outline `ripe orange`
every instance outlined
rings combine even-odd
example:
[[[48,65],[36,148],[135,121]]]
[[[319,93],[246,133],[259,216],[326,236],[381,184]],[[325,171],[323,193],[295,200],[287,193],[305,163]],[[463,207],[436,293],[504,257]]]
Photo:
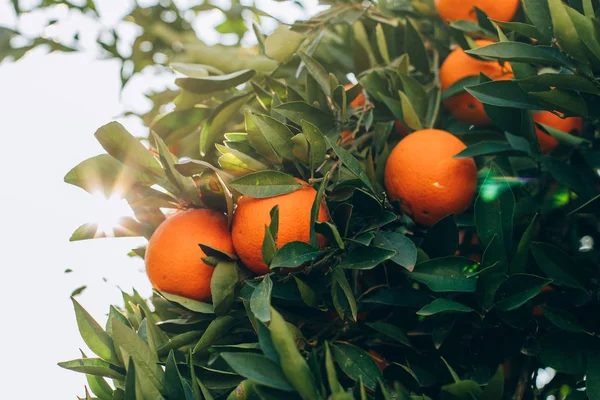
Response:
[[[546,125],[566,133],[577,132],[581,132],[583,128],[583,122],[582,118],[574,117],[562,118],[549,111],[545,111],[534,114],[533,118],[535,122]],[[541,148],[542,154],[550,154],[558,145],[558,140],[546,133],[536,126],[536,132]]]
[[[469,207],[475,194],[477,183],[477,169],[473,159],[456,159],[452,157],[467,147],[460,140],[446,131],[431,129],[426,129],[412,133],[398,143],[388,158],[384,175],[385,186],[389,197],[393,200],[399,200],[403,211],[419,224],[430,226],[449,214],[459,215]]]
[[[401,121],[400,120],[396,120],[395,122],[394,120],[394,128],[395,132],[403,137],[409,134],[410,133],[410,129]]]
[[[482,73],[495,80],[508,80],[513,78],[512,70],[509,64],[505,62],[504,66],[495,61],[485,61],[476,59],[468,55],[463,49],[459,47],[451,52],[443,63],[440,69],[440,78],[443,92],[455,83],[469,76],[477,76]],[[466,92],[462,92],[445,100],[444,105],[454,116],[458,120],[464,123],[476,125],[488,125],[492,122],[486,114],[482,104],[470,94]],[[487,40],[477,40],[476,44],[480,47],[486,46],[495,42]]]
[[[341,143],[339,144],[345,144],[353,140],[352,130],[345,130],[341,132]]]
[[[271,222],[270,212],[274,206],[279,205],[279,219],[277,245],[278,249],[293,241],[310,242],[311,209],[317,193],[313,187],[307,186],[301,189],[291,193],[274,197],[261,199],[243,196],[239,199],[234,216],[232,231],[233,244],[237,254],[248,269],[259,275],[270,272],[269,267],[264,263],[262,255],[262,248],[266,226]],[[317,220],[323,222],[328,220],[327,208],[322,203]],[[319,235],[319,244],[323,247],[326,243],[325,238]],[[297,179],[302,185],[307,183]]]
[[[194,209],[176,213],[162,223],[153,234],[148,244],[145,257],[147,274],[152,285],[157,289],[169,293],[203,301],[211,299],[210,282],[214,268],[201,261],[205,254],[198,245],[204,244],[229,254],[233,254],[234,250],[226,219],[223,214],[207,209]]]
[[[478,8],[485,12],[489,18],[506,22],[511,21],[518,9],[519,5],[519,0],[436,0],[435,5],[442,20],[447,21],[468,20],[477,21],[477,19],[474,7]]]
[[[365,105],[366,100],[364,95],[363,93],[359,93],[359,95],[351,101],[351,107],[355,108],[359,108]],[[355,86],[352,84],[348,84],[343,87],[347,91]]]

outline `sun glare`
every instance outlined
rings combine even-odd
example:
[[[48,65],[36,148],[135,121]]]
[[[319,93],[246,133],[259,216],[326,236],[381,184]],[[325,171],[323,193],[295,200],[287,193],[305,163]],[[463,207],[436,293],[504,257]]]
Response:
[[[126,200],[121,197],[120,193],[113,193],[110,197],[106,197],[103,193],[95,193],[93,196],[93,210],[90,211],[94,218],[94,222],[98,224],[98,233],[103,233],[107,236],[113,236],[114,234],[113,230],[120,225],[120,220],[124,217],[133,217],[133,212]]]

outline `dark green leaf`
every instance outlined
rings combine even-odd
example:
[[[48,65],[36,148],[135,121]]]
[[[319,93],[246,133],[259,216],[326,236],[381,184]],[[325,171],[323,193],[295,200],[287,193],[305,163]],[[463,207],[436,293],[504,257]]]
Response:
[[[273,284],[269,275],[267,274],[259,285],[253,291],[250,301],[250,308],[258,320],[265,323],[270,321],[270,317],[271,295]]]
[[[459,243],[459,235],[457,226],[453,215],[448,215],[440,220],[434,225],[428,229],[426,234],[420,247],[426,252],[429,257],[434,258],[449,256],[453,255],[458,247]]]
[[[215,313],[220,316],[228,313],[235,299],[235,291],[240,279],[238,268],[236,262],[219,262],[216,266],[211,279],[210,285],[214,310]]]
[[[396,251],[396,254],[389,260],[405,268],[410,272],[414,269],[417,259],[417,249],[413,242],[407,237],[399,233],[393,232],[381,231],[376,234],[373,243],[373,245],[380,248]]]
[[[236,373],[257,383],[273,388],[288,391],[293,391],[294,389],[289,383],[280,367],[274,362],[265,356],[253,353],[220,353],[221,357],[225,360]]]
[[[377,385],[377,380],[382,378],[382,374],[374,360],[363,350],[355,346],[343,344],[332,345],[334,359],[344,373],[353,380],[357,382],[361,376],[365,386],[373,391]]]
[[[495,304],[496,308],[502,311],[510,311],[520,307],[539,294],[544,287],[552,282],[552,280],[542,278],[537,276],[525,274],[512,274],[507,280],[502,283],[496,293]]]
[[[366,325],[379,332],[409,347],[412,347],[409,337],[406,334],[402,329],[394,325],[384,322],[374,322],[372,323],[367,323]]]
[[[417,315],[429,316],[441,313],[462,313],[473,312],[474,310],[470,307],[464,305],[444,298],[439,298],[417,311]]]
[[[556,326],[561,329],[568,332],[581,333],[586,332],[586,330],[579,322],[575,316],[563,310],[556,308],[543,305],[539,307],[543,310],[545,316]]]
[[[473,267],[475,263],[467,258],[457,257],[445,257],[426,261],[416,265],[414,272],[407,274],[413,279],[426,285],[432,290],[436,292],[474,292],[476,289],[476,284],[477,280],[469,277],[469,272]]]
[[[328,138],[326,138],[329,144],[337,155],[342,163],[357,177],[364,183],[366,187],[374,193],[376,192],[372,185],[370,180],[367,175],[365,170],[355,157],[348,151],[339,146]]]
[[[205,349],[209,347],[218,340],[226,333],[231,329],[235,322],[235,319],[231,315],[220,316],[216,318],[211,322],[198,342],[192,351],[195,353]]]
[[[270,269],[279,268],[295,268],[307,263],[311,262],[317,259],[323,252],[307,243],[298,241],[296,241],[287,243],[276,253],[271,262]]]
[[[242,176],[232,181],[230,185],[232,188],[245,195],[256,198],[268,198],[290,193],[302,188],[302,184],[300,183],[290,175],[277,171],[261,171]]]
[[[558,248],[552,245],[545,243],[535,242],[531,244],[531,251],[540,269],[551,279],[557,284],[575,288],[585,290],[584,286],[578,278],[576,272],[577,265],[571,257]]]
[[[339,265],[340,268],[365,270],[374,268],[378,265],[385,261],[393,258],[397,254],[396,250],[391,250],[373,246],[363,246],[358,244],[345,253]]]

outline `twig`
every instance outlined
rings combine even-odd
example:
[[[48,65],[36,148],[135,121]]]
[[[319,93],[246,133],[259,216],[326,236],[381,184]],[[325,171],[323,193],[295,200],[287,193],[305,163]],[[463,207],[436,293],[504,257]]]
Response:
[[[531,359],[528,355],[526,357],[521,370],[521,375],[518,382],[513,399],[516,400],[523,400],[525,392],[529,383],[531,373],[530,369]]]

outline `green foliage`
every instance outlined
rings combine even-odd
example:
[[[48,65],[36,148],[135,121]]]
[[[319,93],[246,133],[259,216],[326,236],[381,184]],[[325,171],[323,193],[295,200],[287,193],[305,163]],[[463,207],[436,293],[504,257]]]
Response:
[[[123,68],[122,83],[152,64],[154,54],[167,56],[159,64],[184,76],[176,79],[177,90],[150,95],[154,108],[142,117],[150,131],[141,142],[116,122],[100,128],[95,135],[107,153],[83,161],[66,175],[65,180],[92,193],[121,194],[136,214],[114,229],[114,236],[149,236],[165,218],[164,208],[206,207],[226,213],[231,222],[239,196],[269,198],[313,186],[318,192],[311,214],[310,243],[292,242],[278,248],[279,210],[273,209],[261,252],[272,273],[255,278],[237,258],[204,246],[205,262],[215,268],[211,282],[212,301],[205,303],[158,291],[149,300],[125,293],[123,308],[111,307],[105,330],[74,300],[79,331],[95,357],[62,362],[59,366],[86,374],[91,392],[100,399],[365,399],[492,399],[600,398],[598,250],[583,243],[598,240],[598,172],[600,165],[596,132],[600,126],[600,56],[597,1],[525,0],[515,22],[496,22],[477,9],[477,21],[454,21],[447,27],[435,14],[432,1],[331,2],[319,15],[264,35],[258,17],[266,13],[234,0],[230,10],[206,3],[191,8],[192,14],[219,9],[227,18],[216,30],[240,38],[250,29],[259,42],[255,48],[205,45],[195,36],[181,10],[170,1],[147,7],[136,6],[126,18],[142,28],[129,58],[118,52],[119,39],[115,31],[98,42],[108,56],[133,65],[132,73]],[[396,120],[410,131],[432,127],[452,132],[468,146],[456,158],[474,158],[481,175],[477,198],[465,214],[445,217],[429,229],[414,224],[385,194],[384,174],[387,157],[404,134],[392,128]],[[511,63],[515,79],[494,81],[483,75],[467,77],[440,93],[439,65],[456,43],[474,57]],[[462,125],[444,110],[442,100],[467,92],[482,102],[493,124],[485,127]],[[544,110],[586,119],[583,132],[569,135],[552,127],[533,123],[533,113]],[[17,59],[34,46],[49,44],[52,51],[76,49],[43,38],[22,47],[14,48],[18,31],[0,29],[0,54]],[[535,128],[541,128],[559,141],[559,147],[550,155],[542,155]],[[72,241],[108,236],[93,223],[77,228]],[[549,367],[558,371],[550,383],[538,389],[534,378],[540,369]],[[501,41],[471,50],[474,36]],[[93,2],[67,7],[96,16]],[[328,205],[329,221],[316,222],[321,203]],[[242,11],[249,11],[256,19],[245,25]],[[164,22],[164,11],[173,11],[174,21]],[[360,82],[350,89],[349,72]],[[154,45],[150,52],[143,51],[145,41]]]

